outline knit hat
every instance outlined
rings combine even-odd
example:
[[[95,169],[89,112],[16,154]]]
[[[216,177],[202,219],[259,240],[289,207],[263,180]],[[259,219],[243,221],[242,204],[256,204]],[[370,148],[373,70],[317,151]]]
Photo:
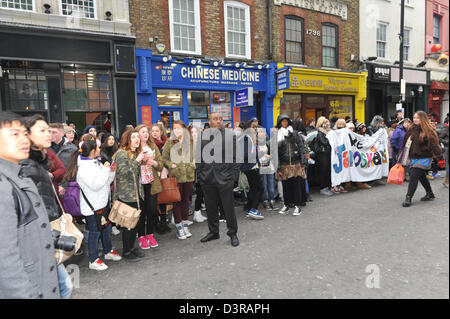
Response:
[[[95,130],[95,126],[91,125],[89,125],[85,127],[83,131],[83,135],[84,134],[88,133],[91,128],[94,128]]]
[[[355,124],[355,131],[357,132],[361,131],[364,127],[366,127],[364,123],[360,122],[357,120],[356,119],[354,126]]]

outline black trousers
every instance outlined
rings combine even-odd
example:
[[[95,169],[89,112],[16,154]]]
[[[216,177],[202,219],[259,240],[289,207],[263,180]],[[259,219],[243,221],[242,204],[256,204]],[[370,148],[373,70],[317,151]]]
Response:
[[[428,194],[432,192],[431,186],[426,176],[428,171],[423,169],[412,167],[409,170],[409,174],[410,176],[408,188],[407,196],[413,197],[418,185],[419,180],[420,182]]]
[[[301,190],[302,177],[294,177],[289,179],[282,181],[283,190],[283,194],[284,204],[287,206],[293,206],[291,205],[299,206],[302,202],[301,194],[304,192],[304,186],[303,188],[303,192]],[[303,179],[303,183],[304,185],[304,181]]]
[[[195,192],[196,196],[194,210],[197,211],[201,210],[201,205],[204,200],[204,197],[202,188],[200,184],[199,183],[195,183]]]
[[[137,231],[138,237],[144,236],[152,234],[156,231],[156,226],[158,222],[157,201],[157,195],[151,195],[151,184],[143,184],[144,194],[144,205],[142,206],[142,210],[139,221],[137,225]]]
[[[258,169],[248,171],[244,172],[247,178],[249,186],[249,191],[247,195],[247,205],[243,208],[247,210],[253,209],[258,210],[259,201],[264,191],[264,188],[262,179]]]
[[[207,213],[209,231],[215,234],[219,234],[219,204],[222,203],[228,230],[227,235],[236,234],[238,229],[237,220],[235,213],[233,189],[234,187],[234,183],[230,183],[225,185],[221,185],[217,184],[213,185],[202,185]]]
[[[331,154],[326,152],[322,153],[315,154],[317,155],[317,157],[318,165],[319,169],[320,189],[331,187]]]
[[[137,228],[136,228],[129,230],[123,227],[122,234],[123,250],[123,254],[126,254],[130,252],[134,247],[135,242],[136,240]],[[123,202],[126,204],[137,209],[138,207],[136,202]],[[141,210],[143,206],[143,201],[140,201]]]

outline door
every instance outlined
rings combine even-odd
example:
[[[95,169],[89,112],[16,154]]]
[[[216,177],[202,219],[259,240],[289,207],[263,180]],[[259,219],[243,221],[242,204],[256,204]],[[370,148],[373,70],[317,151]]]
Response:
[[[121,135],[124,131],[126,125],[131,125],[136,126],[137,120],[136,102],[135,79],[116,79],[117,108],[117,112],[118,128]]]
[[[240,110],[240,118],[241,122],[245,122],[244,123],[248,121],[252,118],[257,116],[256,108],[253,106],[249,107],[241,107]]]
[[[51,123],[60,123],[64,121],[63,116],[63,112],[61,102],[61,86],[59,77],[47,77],[47,81],[49,98],[49,118]]]

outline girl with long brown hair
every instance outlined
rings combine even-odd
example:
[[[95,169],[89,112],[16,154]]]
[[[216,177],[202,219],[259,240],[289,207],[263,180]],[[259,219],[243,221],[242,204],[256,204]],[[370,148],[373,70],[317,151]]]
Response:
[[[429,182],[426,175],[431,166],[432,159],[441,155],[442,151],[439,144],[439,139],[436,132],[430,122],[426,113],[422,111],[418,111],[414,114],[413,123],[407,131],[403,142],[402,151],[410,138],[411,140],[411,144],[409,150],[410,166],[409,170],[410,178],[407,195],[405,200],[402,205],[407,208],[411,205],[411,201],[417,188],[419,180],[426,191],[426,195],[420,199],[423,201],[429,201],[435,198]]]

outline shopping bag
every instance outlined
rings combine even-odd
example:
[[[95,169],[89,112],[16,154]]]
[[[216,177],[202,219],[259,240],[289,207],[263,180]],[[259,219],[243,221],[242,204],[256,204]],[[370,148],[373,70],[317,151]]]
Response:
[[[400,164],[395,164],[391,169],[389,173],[387,182],[393,184],[402,185],[404,181],[405,177],[405,172],[403,166]]]

